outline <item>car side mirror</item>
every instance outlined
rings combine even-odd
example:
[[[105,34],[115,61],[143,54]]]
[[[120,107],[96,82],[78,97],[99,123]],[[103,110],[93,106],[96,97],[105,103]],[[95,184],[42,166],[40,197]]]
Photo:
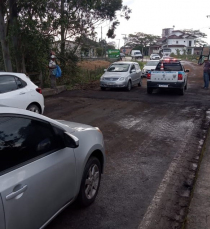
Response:
[[[132,68],[131,73],[135,73],[136,71],[137,70],[133,69]]]
[[[189,69],[186,69],[185,72],[190,72]]]
[[[104,72],[108,71],[106,70],[108,69],[104,69]]]
[[[73,135],[67,132],[64,132],[64,142],[66,147],[73,148],[77,148],[79,145],[79,139]]]

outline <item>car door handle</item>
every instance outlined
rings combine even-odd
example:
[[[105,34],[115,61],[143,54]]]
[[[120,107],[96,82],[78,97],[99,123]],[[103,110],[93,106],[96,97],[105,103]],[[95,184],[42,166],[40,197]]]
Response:
[[[19,95],[21,95],[25,94],[25,92],[20,92]]]
[[[26,191],[27,189],[27,185],[23,186],[22,188],[15,192],[13,192],[10,194],[6,196],[6,200],[9,200],[14,198],[20,194]]]

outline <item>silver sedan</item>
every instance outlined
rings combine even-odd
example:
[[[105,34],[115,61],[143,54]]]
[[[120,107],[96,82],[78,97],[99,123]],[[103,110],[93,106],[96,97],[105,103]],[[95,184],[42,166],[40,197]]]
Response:
[[[129,91],[131,90],[132,86],[136,84],[141,87],[141,70],[139,64],[136,62],[123,62],[119,61],[121,62],[116,62],[110,65],[108,69],[105,69],[105,72],[100,79],[100,84],[101,90],[105,90],[107,88],[125,88]]]
[[[100,184],[101,177],[101,173],[103,173],[105,161],[105,153],[103,137],[101,132],[98,128],[82,124],[65,121],[60,120],[56,121],[41,115],[32,112],[14,108],[0,107],[0,229],[36,229],[45,227],[57,214],[77,198],[79,203],[83,206],[87,206],[93,203],[97,195]]]

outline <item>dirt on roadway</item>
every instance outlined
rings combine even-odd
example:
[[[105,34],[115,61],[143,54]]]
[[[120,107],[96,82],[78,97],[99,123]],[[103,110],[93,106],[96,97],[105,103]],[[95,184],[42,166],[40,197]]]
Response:
[[[142,87],[133,87],[130,92],[123,90],[114,90],[100,91],[99,82],[95,87],[78,90],[68,91],[45,99],[45,115],[55,119],[63,119],[87,124],[99,127],[104,135],[107,158],[106,168],[103,176],[99,193],[94,204],[87,208],[81,210],[74,204],[66,209],[48,225],[47,229],[147,229],[166,229],[181,228],[188,208],[196,170],[202,148],[210,121],[207,117],[210,107],[209,98],[210,90],[203,90],[202,67],[188,62],[183,62],[186,68],[190,70],[188,81],[188,89],[183,97],[174,92],[168,91],[157,91],[151,95],[146,94],[146,79],[143,79]]]

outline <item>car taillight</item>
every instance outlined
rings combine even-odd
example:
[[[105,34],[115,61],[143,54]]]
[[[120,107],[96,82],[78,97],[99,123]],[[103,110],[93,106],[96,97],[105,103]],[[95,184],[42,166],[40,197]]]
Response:
[[[182,80],[183,79],[183,75],[182,74],[178,74],[178,80]]]
[[[151,79],[151,73],[147,73],[147,79]]]
[[[42,94],[42,92],[41,88],[36,88],[36,91],[41,94]]]

